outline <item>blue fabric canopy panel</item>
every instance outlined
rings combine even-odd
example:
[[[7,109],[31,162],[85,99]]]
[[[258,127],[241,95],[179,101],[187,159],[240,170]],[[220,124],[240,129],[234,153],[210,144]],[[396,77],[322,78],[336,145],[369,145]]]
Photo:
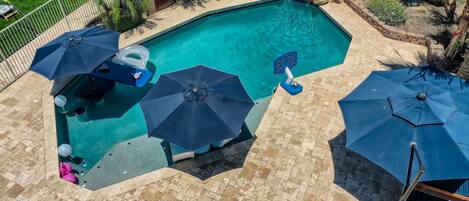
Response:
[[[410,142],[417,142],[416,148],[427,169],[420,181],[426,181],[469,178],[469,91],[467,82],[459,78],[430,68],[407,69],[374,72],[350,94],[339,102],[346,126],[346,147],[351,150],[365,157],[394,175],[400,182],[404,183],[406,179],[410,153]],[[418,161],[414,158],[411,178],[414,178],[418,168]]]
[[[92,27],[65,33],[37,50],[31,66],[31,70],[38,73],[51,80],[56,78],[90,73],[103,62],[114,55],[119,51],[118,46],[120,33],[100,27]]]

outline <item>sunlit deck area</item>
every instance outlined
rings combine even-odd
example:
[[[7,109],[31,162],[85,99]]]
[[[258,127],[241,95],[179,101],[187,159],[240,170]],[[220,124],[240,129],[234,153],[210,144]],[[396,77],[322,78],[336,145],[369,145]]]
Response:
[[[0,93],[0,200],[113,200],[280,200],[325,200],[330,201],[359,200],[397,200],[401,194],[401,184],[390,174],[359,155],[345,148],[345,128],[339,106],[337,102],[354,89],[374,70],[386,70],[399,65],[411,67],[425,65],[422,55],[426,55],[426,47],[389,39],[385,37],[344,4],[328,4],[321,8],[352,36],[350,46],[343,64],[302,76],[297,79],[305,89],[300,95],[292,96],[280,88],[273,95],[260,124],[256,130],[256,137],[178,164],[141,175],[95,191],[61,180],[58,175],[57,144],[53,99],[49,94],[52,82],[34,73],[29,72]],[[153,29],[143,28],[143,33],[135,33],[128,36],[121,34],[120,47],[138,42],[199,15],[209,11],[250,2],[252,0],[222,0],[206,2],[203,7],[184,8],[183,6],[173,6],[149,17],[156,25]]]

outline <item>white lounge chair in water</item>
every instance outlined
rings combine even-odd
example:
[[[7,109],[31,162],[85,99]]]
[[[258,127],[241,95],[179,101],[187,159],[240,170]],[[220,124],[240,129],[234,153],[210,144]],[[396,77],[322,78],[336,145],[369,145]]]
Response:
[[[170,143],[170,147],[172,156],[173,162],[175,162],[187,159],[194,158],[195,156],[195,154],[202,154],[208,152],[210,149],[210,145],[207,145],[202,147],[195,150],[189,150],[185,148],[172,143]]]
[[[221,148],[223,147],[230,142],[236,138],[236,137],[234,138],[230,138],[220,141],[213,143],[212,144],[213,147],[217,148]]]

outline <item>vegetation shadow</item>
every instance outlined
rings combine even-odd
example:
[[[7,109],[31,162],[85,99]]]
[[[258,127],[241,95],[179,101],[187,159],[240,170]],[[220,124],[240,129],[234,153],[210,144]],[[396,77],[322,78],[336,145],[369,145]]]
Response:
[[[197,7],[201,7],[205,8],[205,4],[209,2],[211,0],[180,0],[180,5],[182,5],[184,9],[189,9],[193,10]]]
[[[426,60],[426,56],[423,54],[417,54],[417,63],[413,63],[406,61],[402,59],[389,59],[377,61],[382,65],[391,69],[402,69],[407,68],[409,69],[409,73],[413,72],[417,72],[415,75],[409,78],[409,81],[413,79],[425,79],[431,77],[437,80],[446,80],[449,85],[454,84],[458,84],[462,89],[468,87],[469,87],[469,81],[467,81],[447,72],[440,70],[433,66],[428,65]]]
[[[428,66],[427,57],[426,55],[422,53],[418,53],[416,56],[416,62],[410,62],[405,59],[402,58],[400,54],[396,49],[394,52],[400,56],[400,58],[389,58],[382,60],[378,60],[378,61],[382,66],[387,67],[391,69],[413,68],[420,68]]]
[[[148,30],[152,30],[153,29],[158,25],[158,21],[160,21],[164,19],[162,18],[156,17],[146,18],[145,20],[142,24],[136,27],[130,29],[124,33],[125,38],[128,38],[138,33],[139,34],[141,35],[144,34],[146,29]]]

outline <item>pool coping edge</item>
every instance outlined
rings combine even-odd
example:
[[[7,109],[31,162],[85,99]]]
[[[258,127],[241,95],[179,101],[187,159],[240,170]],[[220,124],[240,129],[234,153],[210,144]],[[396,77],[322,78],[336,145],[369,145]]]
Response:
[[[110,185],[94,191],[78,185],[72,184],[60,178],[58,171],[59,162],[57,148],[57,135],[55,113],[55,107],[53,97],[49,93],[45,93],[42,95],[43,111],[43,118],[44,128],[43,132],[44,136],[44,149],[45,171],[45,182],[46,186],[56,184],[57,182],[65,187],[69,187],[73,189],[82,191],[90,195],[107,197],[119,194],[153,182],[159,181],[166,178],[171,177],[177,174],[186,174],[186,173],[167,167],[160,169]],[[257,0],[247,3],[242,3],[238,5],[224,7],[204,12],[163,30],[145,38],[132,43],[133,44],[142,44],[191,23],[195,21],[215,14],[271,2],[277,1],[279,0]],[[350,44],[352,44],[353,36],[325,10],[319,6],[317,6],[319,10],[351,39]],[[260,126],[266,123],[263,121],[269,121],[264,117],[268,116],[267,109],[265,114],[263,116],[256,133],[262,133],[264,129],[269,128]],[[343,63],[333,66],[328,67],[327,69],[340,66],[345,62],[347,55],[346,55]],[[272,102],[270,102],[268,108],[273,107],[272,106]],[[307,3],[307,1],[297,0]]]

